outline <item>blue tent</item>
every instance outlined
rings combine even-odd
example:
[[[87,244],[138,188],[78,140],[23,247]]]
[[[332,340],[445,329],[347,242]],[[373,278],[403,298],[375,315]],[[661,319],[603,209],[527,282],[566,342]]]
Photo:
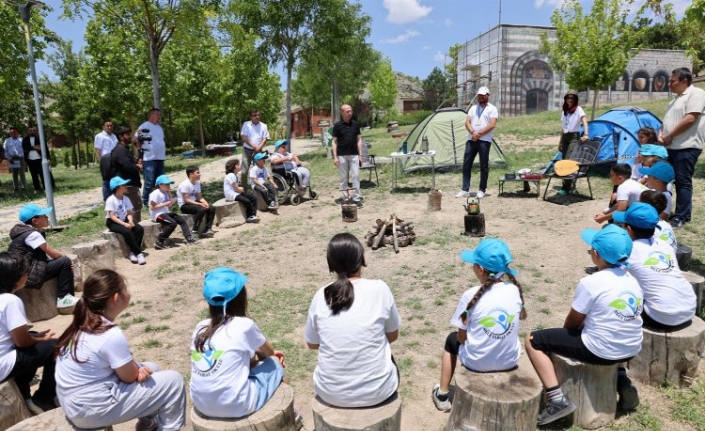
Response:
[[[624,106],[609,110],[594,120],[588,122],[589,133],[591,140],[600,140],[602,144],[596,158],[596,162],[627,156],[636,156],[639,147],[637,133],[641,127],[650,127],[657,131],[661,126],[662,122],[652,113],[639,107],[629,106]],[[618,162],[633,164],[634,158],[626,158]]]

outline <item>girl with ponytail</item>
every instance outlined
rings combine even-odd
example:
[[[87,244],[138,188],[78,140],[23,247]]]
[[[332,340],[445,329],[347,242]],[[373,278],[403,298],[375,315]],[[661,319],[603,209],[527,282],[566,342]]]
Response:
[[[379,404],[396,395],[399,382],[399,375],[391,353],[390,343],[397,340],[401,321],[389,286],[381,280],[362,279],[362,268],[366,266],[363,246],[356,237],[348,233],[338,233],[328,243],[327,256],[329,271],[336,274],[336,280],[316,292],[309,309],[304,338],[309,348],[319,350],[318,364],[314,372],[314,390],[323,401],[334,406],[346,408],[365,407]]]
[[[127,309],[131,297],[124,277],[112,270],[102,269],[91,274],[85,282],[82,296],[75,307],[72,322],[61,336],[56,346],[57,360],[56,372],[57,396],[66,416],[76,427],[94,429],[121,423],[138,418],[136,431],[168,430],[181,430],[185,425],[185,409],[186,401],[183,379],[177,371],[160,371],[155,363],[137,363],[133,358],[126,338],[115,322],[116,318]]]
[[[483,239],[475,249],[462,251],[460,256],[463,261],[472,264],[474,273],[481,284],[465,291],[450,322],[458,330],[449,334],[446,340],[442,362],[440,383],[435,385],[432,391],[432,398],[437,409],[448,412],[451,408],[451,403],[448,396],[450,383],[453,376],[458,358],[463,366],[475,372],[493,372],[510,370],[516,367],[521,353],[519,334],[519,321],[526,318],[522,288],[515,277],[516,271],[507,267],[512,260],[508,246],[501,239]]]

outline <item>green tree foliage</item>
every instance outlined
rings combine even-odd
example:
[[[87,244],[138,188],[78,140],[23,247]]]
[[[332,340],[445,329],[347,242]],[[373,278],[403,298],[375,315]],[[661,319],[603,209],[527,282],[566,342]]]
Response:
[[[424,93],[423,104],[425,110],[435,111],[444,101],[449,92],[449,80],[447,75],[438,67],[434,67],[434,68],[427,78],[423,82],[423,89]]]
[[[570,88],[579,89],[593,88],[594,92],[592,114],[593,119],[599,89],[608,87],[622,74],[630,57],[636,54],[636,43],[641,38],[643,31],[627,22],[630,8],[633,4],[633,0],[595,0],[589,13],[585,12],[579,0],[566,0],[561,7],[552,13],[551,22],[556,28],[556,40],[551,42],[545,32],[541,38],[540,52],[548,56],[549,62],[554,69],[563,73]],[[644,9],[644,6],[636,13],[635,20],[640,19]]]
[[[682,21],[682,33],[687,50],[693,61],[693,70],[700,70],[705,61],[705,39],[702,37],[705,32],[705,0],[693,0],[686,9],[684,17]]]
[[[392,69],[391,59],[385,58],[378,63],[371,80],[369,84],[369,88],[371,95],[371,101],[374,109],[380,111],[385,111],[392,108],[394,105],[397,93],[396,77]]]

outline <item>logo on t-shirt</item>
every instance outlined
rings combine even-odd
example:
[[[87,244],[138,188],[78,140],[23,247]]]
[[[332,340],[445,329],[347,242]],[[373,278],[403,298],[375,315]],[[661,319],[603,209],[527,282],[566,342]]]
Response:
[[[657,236],[658,241],[659,240],[665,242],[672,246],[676,243],[676,239],[673,232],[674,231],[668,230],[664,232]]]
[[[614,312],[619,319],[625,321],[632,321],[642,312],[642,299],[637,297],[632,293],[628,291],[623,291],[618,296],[618,298],[611,302],[609,306],[615,309]]]
[[[671,255],[664,253],[660,251],[651,251],[648,258],[644,261],[643,265],[651,269],[656,272],[663,273],[671,272],[674,266]]]
[[[515,315],[511,315],[504,309],[500,308],[496,308],[489,312],[487,316],[480,318],[478,323],[482,326],[482,328],[486,335],[492,338],[501,339],[505,338],[515,326],[514,319],[515,321]]]
[[[192,351],[191,357],[194,371],[201,376],[206,377],[218,370],[222,364],[222,360],[221,357],[224,351],[213,349],[210,345],[203,353],[196,350]]]

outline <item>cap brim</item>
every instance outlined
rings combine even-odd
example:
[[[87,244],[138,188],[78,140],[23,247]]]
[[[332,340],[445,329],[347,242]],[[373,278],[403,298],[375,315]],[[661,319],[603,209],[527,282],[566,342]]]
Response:
[[[38,215],[48,215],[53,211],[53,207],[48,207],[40,211]]]
[[[475,258],[475,250],[465,250],[460,253],[460,257],[464,262],[473,264],[476,263]]]
[[[617,212],[613,212],[612,214],[612,218],[615,222],[620,223],[626,223],[626,211],[621,211]]]
[[[592,228],[585,228],[581,233],[581,237],[584,242],[591,246],[595,235],[599,232],[599,230]]]

